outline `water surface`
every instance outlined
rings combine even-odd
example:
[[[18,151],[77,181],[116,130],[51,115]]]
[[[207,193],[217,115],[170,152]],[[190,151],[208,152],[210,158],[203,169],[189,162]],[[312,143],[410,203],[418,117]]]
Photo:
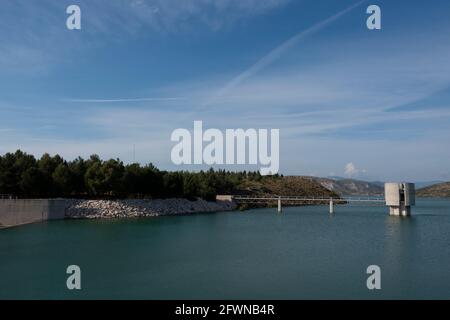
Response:
[[[47,299],[105,299],[295,299],[412,299],[450,298],[450,200],[419,200],[411,218],[388,217],[386,207],[358,206],[336,206],[334,216],[329,216],[327,206],[285,208],[283,214],[277,214],[275,209],[266,209],[186,216],[104,221],[56,221],[0,230],[0,299],[18,298]],[[82,272],[82,291],[69,291],[66,287],[66,267],[73,264],[80,265]],[[366,286],[366,267],[373,264],[380,265],[382,273],[382,290],[369,291]]]

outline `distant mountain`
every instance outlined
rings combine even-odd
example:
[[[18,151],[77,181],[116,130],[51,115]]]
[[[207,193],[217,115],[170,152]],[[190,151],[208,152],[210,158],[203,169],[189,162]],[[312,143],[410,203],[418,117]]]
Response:
[[[384,188],[385,182],[381,181],[370,181],[370,183],[378,186],[382,188]]]
[[[450,197],[450,182],[446,182],[444,183],[440,183],[436,184],[423,188],[419,189],[415,194],[419,197]]]
[[[445,181],[441,181],[437,180],[438,181],[423,181],[415,182],[414,181],[416,190],[422,188],[436,184],[442,183]],[[384,188],[384,186],[385,182],[381,181],[372,181],[369,183],[377,185],[383,188]]]
[[[352,179],[343,179],[335,180],[337,179],[314,177],[309,177],[327,189],[335,192],[342,196],[379,196],[384,194],[384,183],[380,185],[376,183],[369,182]]]
[[[423,188],[437,184],[440,184],[446,182],[444,181],[424,181],[420,182],[415,182],[415,185],[416,189],[420,189]]]
[[[335,180],[343,180],[347,179],[347,178],[339,176],[328,176],[325,178]]]
[[[329,176],[325,178],[315,177],[310,177],[329,190],[334,191],[343,196],[351,196],[366,195],[370,196],[375,195],[384,195],[384,186],[385,182],[381,181],[372,181],[368,182],[363,180],[351,179],[338,176]],[[439,191],[432,188],[428,196],[434,196],[430,194],[436,192],[436,197],[446,197],[445,185],[444,181],[421,181],[419,182],[415,182],[415,186],[416,190],[421,190],[423,195],[421,195],[418,191],[417,196],[425,196],[423,192],[431,186],[436,186]],[[444,185],[440,187],[439,185]]]

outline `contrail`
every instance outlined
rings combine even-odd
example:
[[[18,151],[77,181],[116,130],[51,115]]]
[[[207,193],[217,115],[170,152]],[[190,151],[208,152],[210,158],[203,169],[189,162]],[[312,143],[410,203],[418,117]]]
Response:
[[[202,105],[203,107],[208,105],[214,101],[227,95],[228,92],[244,81],[271,64],[282,56],[282,54],[294,46],[300,41],[308,36],[313,34],[321,30],[337,20],[363,3],[368,0],[362,0],[354,4],[328,18],[298,33],[271,51],[246,70],[234,78],[215,94],[209,97]],[[86,103],[113,103],[128,102],[163,101],[184,101],[190,99],[183,97],[151,97],[149,98],[112,99],[62,99],[63,102]]]
[[[141,98],[119,99],[63,99],[60,101],[66,102],[87,103],[111,103],[130,102],[135,102],[156,101],[175,101],[186,100],[186,98],[180,97],[159,97],[161,98],[155,97],[157,98]]]
[[[158,101],[188,101],[196,99],[211,99],[211,96],[198,96],[194,97],[156,97],[136,98],[132,98],[110,99],[79,99],[81,98],[73,99],[60,99],[59,101],[63,102],[76,103],[110,103],[131,102],[135,102]],[[227,96],[223,95],[215,98],[228,99],[235,99],[245,97],[243,96],[238,96],[234,95],[234,96],[229,95]]]
[[[207,104],[208,104],[213,100],[223,95],[256,73],[265,68],[281,57],[283,53],[291,48],[301,40],[321,30],[340,18],[360,5],[368,0],[362,0],[358,2],[332,16],[295,35],[274,49],[249,68],[237,76],[224,86]]]

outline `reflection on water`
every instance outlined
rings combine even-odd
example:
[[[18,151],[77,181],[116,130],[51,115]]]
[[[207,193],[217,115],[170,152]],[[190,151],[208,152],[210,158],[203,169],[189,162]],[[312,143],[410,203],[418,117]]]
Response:
[[[420,241],[418,236],[416,218],[412,216],[410,217],[403,217],[387,216],[385,219],[385,242],[384,259],[385,271],[389,271],[388,275],[391,275],[391,279],[385,279],[399,284],[405,279],[404,275],[410,275],[408,273],[413,265],[414,257],[417,253],[417,242]]]

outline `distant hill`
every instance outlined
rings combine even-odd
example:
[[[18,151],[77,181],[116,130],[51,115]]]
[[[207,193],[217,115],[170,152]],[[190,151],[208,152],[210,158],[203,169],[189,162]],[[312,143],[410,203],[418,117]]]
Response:
[[[385,182],[381,181],[370,181],[370,183],[378,186],[384,189]]]
[[[326,188],[310,177],[290,176],[284,176],[286,177],[281,177],[269,179],[263,179],[260,181],[246,181],[240,184],[235,192],[236,194],[257,195],[269,195],[292,196],[306,196],[325,197],[338,196],[338,194]]]
[[[442,181],[436,180],[438,181],[427,181],[415,182],[415,185],[416,189],[419,189],[434,185],[443,183],[446,181]]]
[[[327,176],[326,178],[334,180],[343,180],[347,179],[347,178],[340,176]]]
[[[416,194],[419,197],[450,197],[450,182],[444,182],[446,183],[441,183],[422,188],[417,191]]]
[[[320,177],[300,176],[286,176],[270,179],[262,179],[261,181],[245,180],[235,189],[234,194],[261,195],[302,196],[328,197],[333,196],[384,196],[384,182],[376,181],[371,182],[340,177],[330,177],[324,178]],[[433,182],[416,182],[417,196],[428,197],[450,197],[450,182],[436,184],[421,189],[421,185],[427,185]]]
[[[251,180],[245,180],[234,190],[233,194],[260,196],[269,195],[310,197],[337,198],[340,196],[335,192],[329,190],[313,179],[309,177],[293,176],[285,176],[283,177],[264,178],[259,181]],[[238,205],[240,209],[271,206],[276,206],[276,202],[272,203],[264,204],[244,204]],[[301,203],[298,202],[289,204],[291,206],[296,206],[308,204],[307,202]],[[317,203],[308,203],[311,204],[319,204]]]
[[[384,195],[384,186],[385,182],[381,181],[370,181],[370,182],[359,180],[346,178],[338,176],[329,176],[325,178],[317,177],[309,177],[317,182],[327,189],[335,192],[342,196],[379,196]],[[436,180],[438,181],[423,181],[415,182],[415,187],[417,191],[417,196],[440,197],[450,197],[450,192],[446,192],[446,185],[448,186],[450,182],[446,183],[443,181]]]
[[[341,179],[339,180],[327,178],[314,177],[310,177],[310,178],[329,190],[333,191],[342,196],[379,196],[384,194],[384,185],[381,185],[381,183],[374,183],[352,179]]]

